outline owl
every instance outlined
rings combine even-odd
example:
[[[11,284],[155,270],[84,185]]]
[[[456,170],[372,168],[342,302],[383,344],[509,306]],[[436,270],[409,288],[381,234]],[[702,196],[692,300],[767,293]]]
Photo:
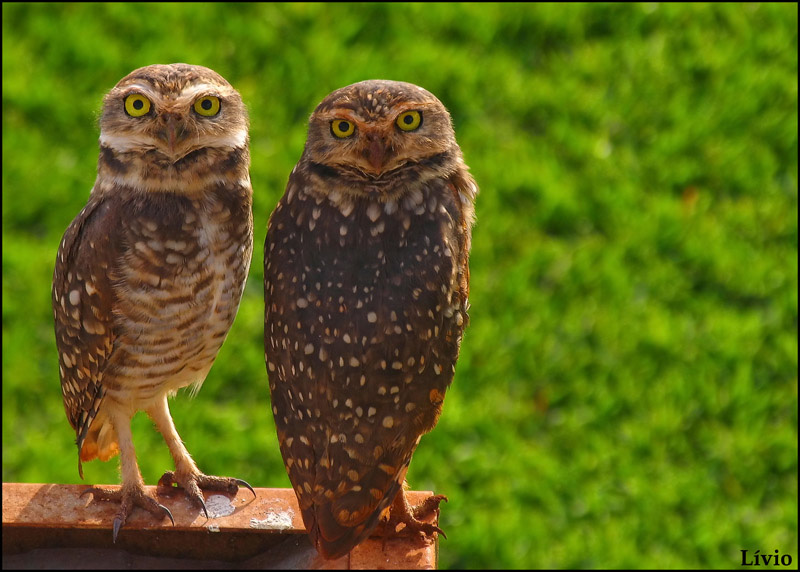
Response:
[[[247,111],[238,92],[220,74],[199,65],[148,65],[125,76],[104,98],[100,123],[100,149],[96,180],[86,205],[68,227],[58,248],[52,288],[52,297],[62,394],[67,417],[76,434],[81,478],[83,462],[98,458],[105,461],[120,453],[121,490],[87,489],[97,499],[121,503],[113,523],[113,541],[135,505],[160,518],[171,515],[169,510],[146,493],[133,446],[130,423],[135,412],[145,410],[164,437],[176,466],[159,481],[160,486],[178,486],[205,511],[202,488],[235,493],[240,485],[253,489],[245,481],[201,474],[181,440],[169,412],[168,397],[187,385],[198,391],[212,365],[237,312],[251,261],[253,234]]]
[[[477,188],[456,141],[449,112],[433,94],[411,83],[371,79],[339,89],[327,96],[311,115],[304,152],[289,178],[286,191],[270,218],[265,245],[265,358],[280,449],[311,540],[323,557],[333,559],[346,554],[383,522],[389,535],[400,528],[427,535],[442,531],[420,519],[437,509],[443,496],[432,497],[424,506],[410,507],[403,490],[406,471],[421,437],[436,425],[447,389],[453,379],[463,332],[468,320],[469,254]]]

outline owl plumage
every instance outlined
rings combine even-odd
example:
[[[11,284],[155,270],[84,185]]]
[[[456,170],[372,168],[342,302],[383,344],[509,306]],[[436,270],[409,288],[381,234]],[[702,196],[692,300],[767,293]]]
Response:
[[[87,204],[69,226],[58,249],[52,292],[62,392],[67,418],[76,432],[81,477],[81,463],[96,458],[107,460],[120,452],[122,490],[89,489],[97,499],[121,501],[114,523],[114,540],[134,504],[162,517],[170,512],[145,493],[133,446],[129,421],[141,409],[151,416],[168,445],[177,469],[162,476],[161,485],[177,484],[205,510],[201,488],[235,492],[243,480],[202,475],[182,443],[169,414],[167,398],[181,388],[193,384],[195,392],[204,381],[235,317],[249,268],[252,251],[252,192],[249,175],[248,118],[241,96],[223,77],[208,68],[183,64],[146,66],[127,75],[105,96],[100,121],[100,150],[96,180]]]
[[[402,82],[371,80],[344,87],[328,95],[311,114],[305,150],[289,179],[285,193],[270,218],[265,245],[265,353],[273,410],[281,452],[312,542],[326,559],[344,555],[373,531],[390,508],[389,525],[405,524],[408,530],[430,534],[441,530],[416,518],[437,508],[441,495],[422,507],[410,507],[403,492],[404,477],[420,437],[436,425],[447,388],[451,384],[467,318],[469,277],[468,260],[477,188],[458,147],[448,111],[434,95],[417,86]]]

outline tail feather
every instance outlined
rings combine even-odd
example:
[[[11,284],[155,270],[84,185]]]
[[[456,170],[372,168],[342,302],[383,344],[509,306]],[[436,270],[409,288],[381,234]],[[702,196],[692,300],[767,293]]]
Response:
[[[334,559],[344,556],[372,533],[379,523],[381,515],[392,503],[400,488],[400,483],[392,481],[386,491],[381,491],[381,499],[376,499],[369,489],[356,492],[350,491],[337,500],[315,503],[302,513],[313,544],[325,559]],[[351,511],[347,507],[353,507]]]
[[[87,462],[97,458],[103,461],[107,461],[119,453],[119,448],[117,434],[110,419],[104,416],[99,416],[93,422],[82,443],[78,442],[79,448],[79,471],[83,479],[81,462]]]

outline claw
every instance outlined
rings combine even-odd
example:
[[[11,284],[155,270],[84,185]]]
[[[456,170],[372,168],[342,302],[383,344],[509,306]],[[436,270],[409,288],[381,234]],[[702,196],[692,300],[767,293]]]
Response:
[[[250,484],[243,480],[239,479],[234,479],[239,486],[242,486],[248,489],[253,493],[255,499],[257,496],[253,488]]]
[[[113,522],[113,542],[115,545],[119,531],[123,524],[123,520],[119,517],[115,517],[114,521]]]
[[[441,502],[448,502],[448,498],[444,495],[434,495],[429,497],[419,505],[412,508],[412,513],[415,518],[423,518],[438,511]]]
[[[113,522],[113,534],[112,539],[114,544],[115,544],[120,530],[124,524],[127,519],[127,510],[123,508],[125,511],[124,516],[117,515]],[[173,516],[171,512],[166,506],[157,503],[158,508],[160,508],[170,520],[174,528],[175,522]]]
[[[250,484],[243,480],[235,478],[211,476],[200,473],[185,475],[179,479],[175,472],[166,471],[158,481],[158,488],[162,493],[171,494],[178,488],[182,488],[189,499],[196,504],[201,506],[207,520],[211,518],[204,500],[202,490],[220,491],[235,495],[240,487],[248,488],[256,498],[256,492]]]
[[[414,507],[409,504],[402,489],[393,502],[388,518],[384,525],[384,545],[387,538],[398,533],[407,534],[421,534],[425,536],[430,536],[436,533],[447,539],[446,535],[439,526],[423,521],[431,516],[439,516],[439,504],[443,501],[447,502],[447,498],[443,495],[434,495],[425,499],[422,503]],[[403,527],[398,531],[399,526]]]
[[[171,512],[166,506],[159,504],[158,503],[159,508],[161,508],[171,520],[173,526],[174,528],[175,524],[173,516]]]

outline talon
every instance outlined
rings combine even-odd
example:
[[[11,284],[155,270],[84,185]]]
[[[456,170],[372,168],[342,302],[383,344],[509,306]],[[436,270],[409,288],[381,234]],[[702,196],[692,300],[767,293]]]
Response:
[[[118,517],[116,517],[113,522],[113,535],[112,539],[114,544],[116,543],[116,540],[120,529],[123,523],[122,519]]]
[[[166,506],[159,504],[158,503],[158,507],[162,509],[170,519],[174,528],[175,524],[173,516],[171,512]]]
[[[201,506],[207,520],[211,518],[203,496],[203,490],[219,491],[236,496],[240,486],[249,489],[255,497],[257,496],[252,486],[244,480],[228,477],[209,476],[199,472],[183,475],[170,471],[166,471],[158,482],[159,492],[169,495],[179,488],[183,490],[187,497],[195,504]]]
[[[250,484],[245,481],[241,479],[234,479],[236,483],[240,486],[246,487],[248,489],[253,493],[255,499],[257,496],[253,488]]]
[[[425,499],[421,504],[412,507],[405,498],[405,494],[402,490],[393,502],[386,525],[386,535],[399,534],[421,534],[425,536],[430,536],[436,533],[447,539],[446,535],[441,528],[436,525],[428,523],[421,520],[434,516],[438,516],[440,502],[449,500],[443,495],[434,495]],[[403,527],[399,531],[397,527]]]

